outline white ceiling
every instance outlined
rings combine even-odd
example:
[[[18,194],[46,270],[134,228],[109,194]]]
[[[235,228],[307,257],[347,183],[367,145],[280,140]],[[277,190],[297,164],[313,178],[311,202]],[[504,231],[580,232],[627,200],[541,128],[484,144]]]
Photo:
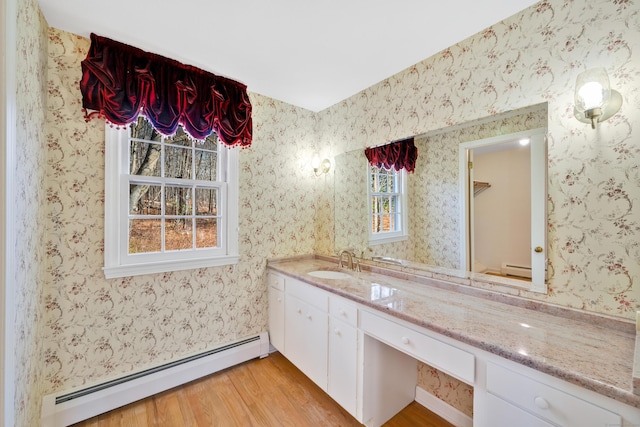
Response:
[[[88,37],[91,32],[245,83],[251,91],[314,111],[322,110],[534,4],[535,0],[394,0],[267,0],[38,0],[49,26]]]

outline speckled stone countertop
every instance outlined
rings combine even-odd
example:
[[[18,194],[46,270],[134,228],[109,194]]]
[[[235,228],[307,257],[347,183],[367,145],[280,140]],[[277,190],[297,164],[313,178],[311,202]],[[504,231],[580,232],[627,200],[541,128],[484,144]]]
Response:
[[[634,322],[556,306],[523,298],[507,296],[439,280],[377,269],[357,273],[342,269],[352,276],[347,279],[321,279],[306,274],[316,270],[337,270],[336,263],[322,258],[309,256],[285,260],[271,260],[267,266],[271,269],[409,322],[609,397],[640,409],[640,395],[634,393],[633,371],[636,327]]]

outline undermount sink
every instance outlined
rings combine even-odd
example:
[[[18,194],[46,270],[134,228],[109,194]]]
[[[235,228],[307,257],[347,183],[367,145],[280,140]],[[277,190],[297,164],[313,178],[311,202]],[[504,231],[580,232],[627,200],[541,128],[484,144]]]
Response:
[[[314,277],[326,279],[345,279],[350,277],[350,275],[346,273],[336,271],[328,270],[319,270],[315,271],[312,271],[308,273],[307,274]]]

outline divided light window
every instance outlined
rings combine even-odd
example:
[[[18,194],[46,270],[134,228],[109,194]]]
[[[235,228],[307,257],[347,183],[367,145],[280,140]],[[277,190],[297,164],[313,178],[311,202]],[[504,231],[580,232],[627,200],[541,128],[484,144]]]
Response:
[[[173,136],[164,136],[157,132],[149,121],[140,115],[137,121],[125,129],[107,129],[107,185],[105,189],[106,218],[105,231],[105,274],[110,277],[237,263],[237,151],[224,147],[213,133],[203,141],[192,139],[180,126]]]
[[[369,239],[371,244],[392,242],[407,239],[407,217],[405,183],[406,172],[404,170],[398,171],[369,166],[369,198],[370,202],[369,209]]]

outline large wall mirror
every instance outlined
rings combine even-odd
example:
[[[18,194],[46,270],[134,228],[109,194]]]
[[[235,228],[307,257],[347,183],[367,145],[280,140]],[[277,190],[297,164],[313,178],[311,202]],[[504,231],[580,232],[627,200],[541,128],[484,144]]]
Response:
[[[535,200],[534,204],[546,212],[546,155],[539,152],[546,153],[545,136],[547,124],[547,104],[534,106],[415,136],[418,157],[415,172],[407,175],[408,219],[408,240],[382,244],[369,243],[367,184],[368,163],[363,149],[343,153],[335,157],[335,251],[351,248],[366,258],[387,257],[430,266],[459,270],[461,275],[474,270],[474,264],[486,264],[486,268],[476,270],[475,275],[506,276],[508,280],[499,281],[536,292],[546,292],[544,265],[546,254],[546,224],[542,225],[543,240],[532,243],[530,229],[523,229],[527,254],[539,246],[542,250],[542,271],[534,277],[535,259],[504,259],[499,262],[491,261],[472,246],[473,238],[469,239],[469,223],[463,213],[467,208],[462,182],[470,178],[460,172],[461,152],[467,152],[473,142],[501,141],[503,137],[527,132],[535,136],[537,142],[528,149],[538,159],[536,164],[528,157],[536,182],[544,182],[544,200]],[[528,209],[531,216],[531,194],[525,204],[511,188],[512,203],[515,207]],[[501,271],[502,264],[518,267],[507,271]],[[483,155],[482,151],[472,147],[472,156]],[[492,207],[501,211],[507,202]],[[495,240],[488,245],[505,244]],[[498,165],[504,160],[495,160],[493,165]],[[486,190],[484,196],[491,194]],[[528,269],[530,273],[521,274]],[[522,190],[522,194],[531,192]]]

